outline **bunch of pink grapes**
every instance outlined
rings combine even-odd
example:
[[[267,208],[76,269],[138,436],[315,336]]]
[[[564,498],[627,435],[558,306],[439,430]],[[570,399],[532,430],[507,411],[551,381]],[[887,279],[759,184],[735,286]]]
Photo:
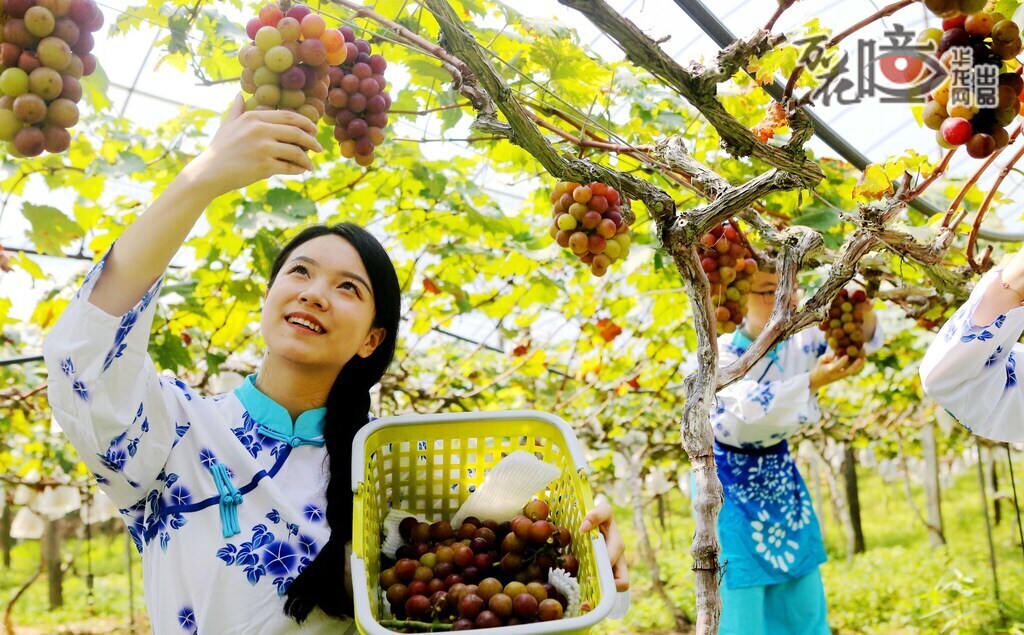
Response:
[[[241,49],[239,58],[244,68],[241,77],[241,89],[250,96],[246,101],[246,110],[282,109],[298,112],[315,123],[323,116],[328,92],[327,79],[330,66],[345,61],[347,52],[342,35],[338,29],[328,28],[323,17],[302,4],[296,4],[284,10],[276,4],[267,4],[246,24],[246,31],[252,42]]]

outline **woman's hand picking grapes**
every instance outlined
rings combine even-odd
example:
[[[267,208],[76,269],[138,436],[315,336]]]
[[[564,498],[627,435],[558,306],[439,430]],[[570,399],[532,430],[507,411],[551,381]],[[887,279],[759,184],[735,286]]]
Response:
[[[227,112],[209,147],[185,168],[192,178],[193,185],[215,197],[233,190],[242,188],[275,175],[297,175],[314,168],[306,150],[319,152],[324,150],[315,137],[317,127],[307,118],[297,113],[282,110],[244,111],[244,102],[239,94]]]

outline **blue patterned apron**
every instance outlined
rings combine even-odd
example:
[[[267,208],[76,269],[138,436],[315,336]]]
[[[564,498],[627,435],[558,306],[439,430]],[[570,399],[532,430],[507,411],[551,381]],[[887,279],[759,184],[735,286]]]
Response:
[[[789,451],[787,441],[768,448],[736,448],[715,442],[715,456],[725,500],[719,519],[719,530],[724,568],[724,585],[730,589],[775,584],[794,580],[811,572],[826,560],[819,526],[807,488]]]

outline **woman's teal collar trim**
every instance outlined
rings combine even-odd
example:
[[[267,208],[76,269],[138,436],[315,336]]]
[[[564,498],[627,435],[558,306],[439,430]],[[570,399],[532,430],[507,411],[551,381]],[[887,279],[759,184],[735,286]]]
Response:
[[[733,333],[732,345],[745,351],[753,344],[753,340],[742,329],[738,329]],[[778,343],[769,350],[765,357],[773,361],[778,361],[779,353],[786,340]]]
[[[256,374],[250,374],[234,392],[237,397],[252,418],[257,424],[259,432],[264,436],[287,443],[293,448],[304,444],[320,447],[324,445],[323,429],[327,408],[323,407],[305,411],[298,417],[293,426],[291,417],[286,409],[258,389],[255,385]]]

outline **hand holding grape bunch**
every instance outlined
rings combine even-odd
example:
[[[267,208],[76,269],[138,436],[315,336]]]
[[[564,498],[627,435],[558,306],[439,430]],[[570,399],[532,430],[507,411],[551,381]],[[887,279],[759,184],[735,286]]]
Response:
[[[862,370],[866,362],[865,357],[853,358],[846,355],[839,355],[831,351],[819,359],[809,376],[810,389],[815,392],[826,385],[836,382],[858,373]]]
[[[315,138],[316,125],[300,113],[278,110],[245,112],[243,97],[239,95],[226,114],[220,127],[207,149],[185,167],[182,174],[189,180],[194,190],[210,199],[275,175],[296,175],[312,169],[313,165],[306,151],[320,152],[324,149]]]

